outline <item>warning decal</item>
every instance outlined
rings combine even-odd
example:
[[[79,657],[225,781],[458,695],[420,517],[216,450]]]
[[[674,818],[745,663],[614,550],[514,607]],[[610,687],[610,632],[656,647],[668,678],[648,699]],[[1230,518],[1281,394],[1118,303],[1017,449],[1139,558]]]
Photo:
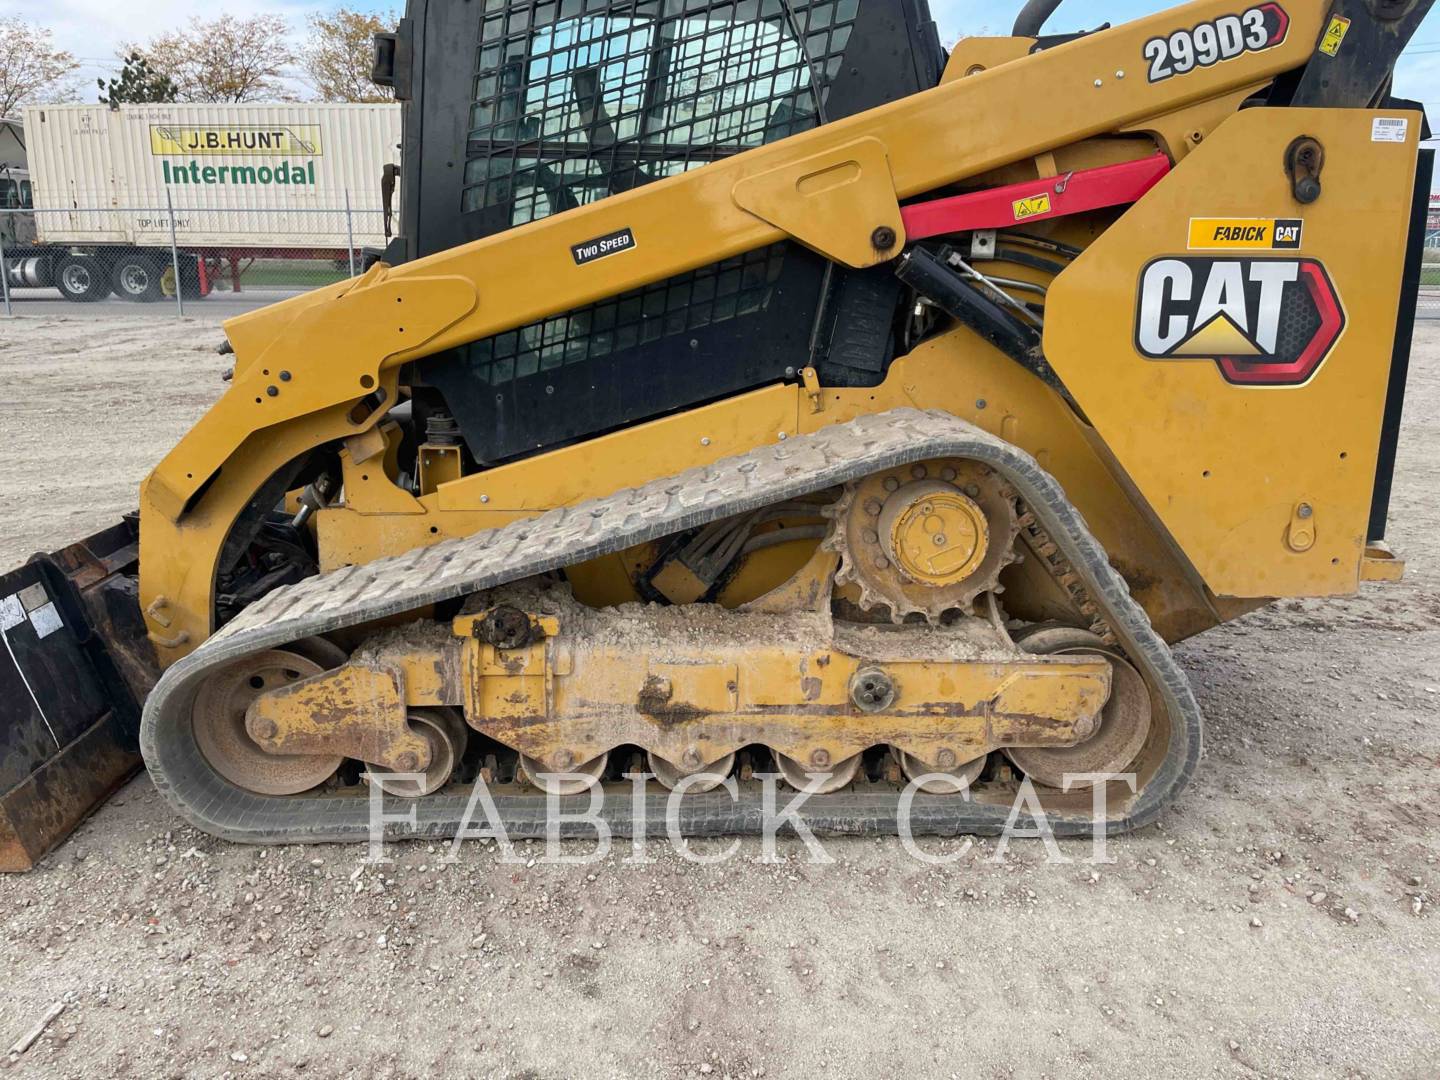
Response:
[[[1015,200],[1012,204],[1014,219],[1019,221],[1051,212],[1051,202],[1049,193],[1045,192]]]
[[[1333,15],[1329,22],[1318,46],[1319,52],[1332,57],[1336,56],[1350,25],[1350,20],[1338,15]]]

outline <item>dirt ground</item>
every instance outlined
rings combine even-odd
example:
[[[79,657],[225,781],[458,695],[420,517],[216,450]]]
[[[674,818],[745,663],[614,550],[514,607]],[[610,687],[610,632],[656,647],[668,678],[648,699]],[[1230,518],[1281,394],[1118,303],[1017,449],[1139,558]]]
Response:
[[[62,1001],[67,1008],[13,1069],[53,1076],[854,1076],[978,1077],[1435,1076],[1440,1069],[1440,959],[1433,903],[1440,903],[1440,502],[1440,325],[1425,322],[1418,331],[1390,536],[1411,561],[1406,581],[1339,602],[1287,602],[1178,647],[1208,718],[1207,752],[1196,781],[1156,827],[1111,842],[1112,865],[1047,864],[1040,843],[1020,841],[1000,861],[981,843],[948,868],[922,864],[893,841],[825,841],[835,865],[808,865],[799,842],[782,842],[783,864],[762,864],[758,842],[719,867],[693,866],[658,844],[653,865],[625,865],[626,846],[594,865],[506,865],[478,849],[445,869],[427,844],[397,845],[389,868],[363,867],[353,847],[258,849],[222,844],[181,824],[141,775],[30,875],[0,878],[0,1050]],[[135,484],[221,389],[216,324],[132,318],[0,320],[0,566],[108,523],[135,502]],[[960,841],[921,841],[933,854],[959,851]],[[1083,859],[1088,845],[1064,843],[1065,854]]]

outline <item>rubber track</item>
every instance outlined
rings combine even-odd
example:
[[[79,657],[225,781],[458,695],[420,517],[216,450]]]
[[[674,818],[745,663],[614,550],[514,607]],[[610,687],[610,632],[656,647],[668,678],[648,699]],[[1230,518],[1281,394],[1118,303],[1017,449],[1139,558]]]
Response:
[[[470,594],[845,482],[868,473],[927,459],[965,456],[999,469],[1080,574],[1128,653],[1165,700],[1172,723],[1167,757],[1136,798],[1111,808],[1105,831],[1118,832],[1148,823],[1183,787],[1198,764],[1202,717],[1185,676],[1055,480],[1019,448],[945,412],[897,409],[834,425],[650,483],[481,533],[310,578],[266,595],[165,672],[145,703],[140,745],[156,788],[195,826],[224,839],[260,843],[355,841],[368,836],[369,800],[341,793],[269,798],[238,789],[213,772],[197,749],[189,724],[190,703],[206,675],[239,658],[316,635]],[[888,787],[869,791],[865,786],[809,799],[799,813],[809,827],[821,834],[895,834],[898,792]],[[763,829],[761,792],[744,784],[738,801],[723,789],[680,799],[681,831],[694,836],[758,833]],[[914,834],[996,833],[1003,827],[1010,809],[950,795],[917,795],[909,816]],[[448,837],[458,830],[469,789],[412,800],[387,799],[386,813],[416,812],[415,827],[394,835]],[[493,793],[511,838],[545,836],[545,795]],[[609,798],[601,815],[620,837],[632,834],[632,803]],[[1088,815],[1050,812],[1047,824],[1059,835],[1087,833],[1094,827]],[[647,834],[664,835],[665,795],[646,797]],[[593,828],[581,822],[560,831],[594,837]]]

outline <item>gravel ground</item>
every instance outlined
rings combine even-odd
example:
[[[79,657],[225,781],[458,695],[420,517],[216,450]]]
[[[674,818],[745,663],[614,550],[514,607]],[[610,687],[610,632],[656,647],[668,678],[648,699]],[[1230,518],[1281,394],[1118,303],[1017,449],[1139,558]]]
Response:
[[[781,842],[782,863],[763,864],[756,842],[723,866],[697,867],[660,845],[650,865],[626,865],[627,847],[592,865],[506,865],[479,847],[443,868],[432,845],[396,844],[391,866],[363,867],[355,847],[255,849],[222,844],[179,823],[141,775],[30,875],[0,878],[0,1049],[63,1001],[66,1009],[14,1067],[44,1076],[185,1076],[891,1076],[1435,1076],[1440,1055],[1440,957],[1431,902],[1440,903],[1437,706],[1440,702],[1440,548],[1440,324],[1420,326],[1392,517],[1392,540],[1411,558],[1407,581],[1340,602],[1286,602],[1178,647],[1208,717],[1207,753],[1196,781],[1156,827],[1110,842],[1113,865],[1087,866],[1088,844],[1062,844],[1072,863],[1047,863],[1042,845],[1021,841],[996,860],[994,843],[921,841],[926,852],[961,856],[945,868],[910,859],[896,841],[826,841],[834,865],[810,865],[799,842]],[[0,321],[0,516],[0,566],[105,524],[134,503],[134,485],[220,389],[216,324],[127,317],[101,322],[47,317]]]

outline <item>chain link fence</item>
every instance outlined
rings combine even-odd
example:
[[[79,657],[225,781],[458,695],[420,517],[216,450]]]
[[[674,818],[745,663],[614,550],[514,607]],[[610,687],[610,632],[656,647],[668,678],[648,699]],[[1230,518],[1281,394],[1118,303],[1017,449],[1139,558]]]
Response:
[[[1440,207],[1432,195],[1431,210],[1428,220],[1422,256],[1421,277],[1416,317],[1440,319]]]
[[[227,300],[258,306],[359,274],[384,250],[388,215],[379,209],[342,206],[291,208],[197,208],[176,206],[43,209],[0,207],[0,314],[18,315],[29,309],[53,311],[57,301],[125,310],[139,304],[180,316],[202,313],[206,301]]]

